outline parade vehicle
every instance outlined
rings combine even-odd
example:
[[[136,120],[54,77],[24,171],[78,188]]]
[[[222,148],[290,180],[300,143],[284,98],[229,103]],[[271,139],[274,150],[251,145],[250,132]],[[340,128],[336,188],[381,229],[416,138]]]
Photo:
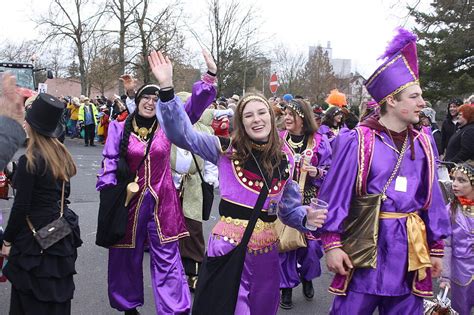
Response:
[[[45,68],[35,68],[32,63],[28,63],[4,61],[0,61],[0,73],[5,72],[9,72],[15,75],[18,92],[22,95],[25,100],[32,96],[37,94],[36,90],[38,81],[36,83],[35,73],[41,71],[46,71],[48,80],[53,78],[52,71]]]

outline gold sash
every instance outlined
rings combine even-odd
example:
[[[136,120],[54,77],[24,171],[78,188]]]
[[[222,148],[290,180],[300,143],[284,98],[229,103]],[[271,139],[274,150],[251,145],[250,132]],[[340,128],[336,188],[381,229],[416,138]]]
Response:
[[[426,228],[424,222],[416,212],[407,213],[387,212],[380,212],[380,219],[394,219],[407,218],[406,224],[407,228],[408,248],[409,252],[408,257],[408,271],[414,271],[418,270],[418,280],[423,280],[426,276],[426,268],[432,267],[428,246],[426,232]]]

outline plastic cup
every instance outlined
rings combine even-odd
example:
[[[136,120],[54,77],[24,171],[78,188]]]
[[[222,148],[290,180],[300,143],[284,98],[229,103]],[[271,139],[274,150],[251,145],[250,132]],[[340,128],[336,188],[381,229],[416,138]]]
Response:
[[[308,214],[317,212],[321,212],[323,210],[327,210],[328,208],[328,203],[323,200],[317,198],[313,198],[311,199],[310,208],[308,208]],[[307,219],[305,227],[309,230],[313,231],[317,230],[317,227],[315,226],[310,225]]]

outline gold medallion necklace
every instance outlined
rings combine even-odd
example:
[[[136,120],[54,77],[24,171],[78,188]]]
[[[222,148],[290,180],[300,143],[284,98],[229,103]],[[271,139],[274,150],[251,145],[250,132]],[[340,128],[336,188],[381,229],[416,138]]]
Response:
[[[304,135],[302,139],[302,140],[298,142],[294,142],[292,139],[290,134],[289,134],[288,143],[288,145],[289,143],[292,148],[298,148],[298,149],[302,147],[304,143],[305,137]]]
[[[139,128],[137,124],[135,118],[133,118],[132,122],[132,126],[134,130],[134,132],[142,139],[146,141],[149,134],[153,132],[152,131],[155,125],[156,121],[157,120],[155,120],[150,128],[140,127]]]

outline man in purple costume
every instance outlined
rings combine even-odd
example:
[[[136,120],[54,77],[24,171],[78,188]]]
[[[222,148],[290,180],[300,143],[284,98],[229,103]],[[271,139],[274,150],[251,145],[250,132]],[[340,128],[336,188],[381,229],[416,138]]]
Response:
[[[432,296],[431,276],[438,277],[442,268],[443,240],[450,233],[449,220],[437,181],[433,152],[429,136],[412,128],[419,120],[419,113],[425,104],[418,80],[418,68],[416,52],[416,35],[399,28],[399,33],[394,39],[383,57],[388,58],[365,83],[368,91],[381,106],[381,115],[369,117],[353,131],[339,135],[334,144],[333,162],[321,189],[319,197],[329,203],[328,219],[323,227],[322,241],[326,254],[328,269],[337,273],[328,291],[337,295],[330,310],[331,314],[372,314],[377,307],[379,314],[423,314],[422,297]],[[376,264],[375,268],[354,268],[349,256],[342,250],[345,221],[349,214],[352,197],[383,193],[379,220]]]
[[[142,306],[144,302],[143,283],[143,258],[145,241],[149,244],[152,284],[157,314],[190,314],[191,298],[184,272],[179,251],[178,239],[189,235],[186,229],[183,215],[172,179],[170,161],[171,144],[157,121],[156,110],[158,95],[162,96],[173,92],[171,86],[147,84],[141,87],[137,92],[135,98],[136,107],[125,122],[111,122],[109,129],[109,134],[103,152],[104,159],[96,186],[98,190],[117,184],[117,174],[121,169],[121,160],[125,162],[131,174],[136,173],[139,190],[130,202],[126,235],[123,239],[109,249],[108,282],[109,299],[112,307],[128,314],[138,314],[136,307]],[[204,54],[209,70],[202,80],[194,84],[192,95],[184,107],[192,122],[196,122],[202,113],[215,98],[216,94],[215,83],[215,64],[209,54]],[[152,141],[148,155],[140,166],[150,140]]]

